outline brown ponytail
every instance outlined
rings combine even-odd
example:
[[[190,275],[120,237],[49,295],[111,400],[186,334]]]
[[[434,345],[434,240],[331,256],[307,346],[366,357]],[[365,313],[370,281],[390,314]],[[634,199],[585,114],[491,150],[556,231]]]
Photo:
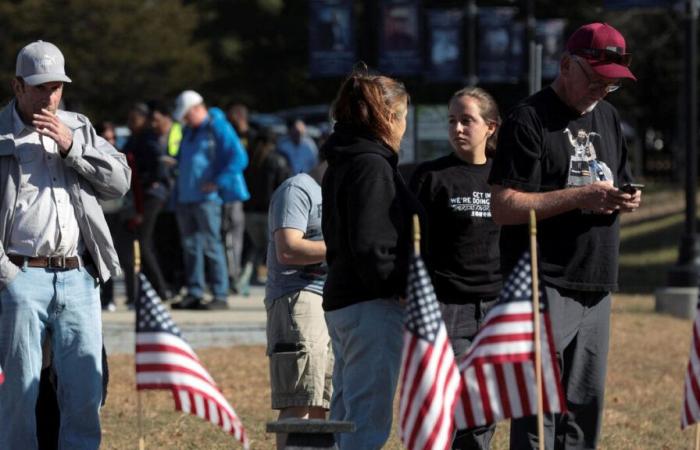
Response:
[[[409,97],[404,85],[400,82],[385,76],[368,74],[365,66],[365,70],[355,70],[342,84],[331,108],[331,118],[338,122],[349,125],[356,130],[370,134],[381,140],[393,149],[398,151],[400,140],[393,131],[397,114],[403,113],[403,108],[407,104]]]

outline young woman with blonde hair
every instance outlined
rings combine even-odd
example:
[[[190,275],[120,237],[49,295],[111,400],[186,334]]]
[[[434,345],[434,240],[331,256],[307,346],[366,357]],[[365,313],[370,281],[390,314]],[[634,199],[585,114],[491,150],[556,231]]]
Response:
[[[491,166],[491,157],[495,151],[498,131],[501,121],[496,103],[487,92],[479,88],[465,88],[456,92],[450,100],[447,119],[449,139],[452,149],[449,155],[421,164],[413,175],[410,185],[426,209],[428,222],[427,243],[427,259],[436,294],[453,348],[458,358],[466,352],[481,324],[489,307],[494,303],[501,289],[499,250],[500,226],[496,225],[491,217],[490,206],[491,189],[487,182]],[[477,450],[487,449],[495,427],[482,427],[475,429],[457,431],[453,448]]]

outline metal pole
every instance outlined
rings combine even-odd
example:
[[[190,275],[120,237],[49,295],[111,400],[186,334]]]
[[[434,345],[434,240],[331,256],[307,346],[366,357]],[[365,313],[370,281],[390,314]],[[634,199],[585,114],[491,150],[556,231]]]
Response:
[[[535,32],[536,22],[534,12],[534,0],[524,0],[525,20],[525,36],[524,36],[526,45],[523,47],[528,49],[528,85],[529,95],[531,95],[538,90],[536,87],[537,80],[536,79],[537,64],[536,59],[536,36]]]
[[[535,86],[535,82],[536,74],[535,76],[536,58],[536,43],[533,41],[529,41],[528,50],[528,95],[533,95],[537,90]]]
[[[477,71],[476,44],[477,46],[477,17],[478,11],[476,3],[476,0],[468,0],[466,7],[466,21],[467,25],[466,34],[466,51],[467,73],[467,85],[473,86],[477,84],[478,80]]]
[[[685,136],[686,146],[686,175],[685,179],[686,211],[684,234],[681,239],[678,263],[669,273],[669,282],[670,286],[691,287],[698,286],[698,277],[700,273],[700,249],[698,245],[696,219],[697,210],[696,205],[698,165],[697,144],[697,131],[698,121],[697,98],[697,33],[698,7],[697,0],[688,0],[687,5],[686,30],[685,100],[686,124]]]
[[[535,92],[541,90],[542,86],[542,68],[543,44],[536,44],[535,51],[535,63],[534,80],[533,87],[535,88]]]
[[[529,70],[528,72],[529,96],[541,90],[542,82],[542,56],[543,46],[534,41],[530,41],[529,46]]]

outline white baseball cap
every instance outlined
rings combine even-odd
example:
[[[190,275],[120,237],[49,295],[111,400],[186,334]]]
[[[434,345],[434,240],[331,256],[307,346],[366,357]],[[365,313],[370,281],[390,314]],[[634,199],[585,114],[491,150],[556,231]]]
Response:
[[[70,78],[66,76],[64,67],[65,61],[61,51],[53,44],[39,40],[31,43],[21,49],[17,57],[16,66],[16,76],[20,77],[28,84],[32,86],[39,85],[44,83],[57,81],[64,82],[71,82]]]
[[[203,103],[203,97],[198,93],[192,90],[186,90],[180,93],[176,99],[175,106],[173,113],[173,118],[179,122],[182,122],[183,118],[191,108],[195,106]]]

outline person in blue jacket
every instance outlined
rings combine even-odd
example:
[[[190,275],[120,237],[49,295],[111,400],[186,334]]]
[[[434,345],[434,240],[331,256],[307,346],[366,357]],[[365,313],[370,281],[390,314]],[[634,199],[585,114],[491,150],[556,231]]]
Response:
[[[248,163],[248,157],[235,131],[219,108],[207,109],[201,95],[194,91],[186,90],[177,97],[174,118],[184,125],[183,135],[178,154],[178,176],[175,184],[177,208],[176,213],[182,239],[187,295],[178,303],[172,305],[176,309],[228,309],[227,298],[229,286],[228,275],[223,245],[221,238],[222,204],[226,202],[248,200],[249,194],[242,173]],[[214,297],[213,301],[207,304],[202,303],[205,287],[205,265],[209,276],[209,284]]]

